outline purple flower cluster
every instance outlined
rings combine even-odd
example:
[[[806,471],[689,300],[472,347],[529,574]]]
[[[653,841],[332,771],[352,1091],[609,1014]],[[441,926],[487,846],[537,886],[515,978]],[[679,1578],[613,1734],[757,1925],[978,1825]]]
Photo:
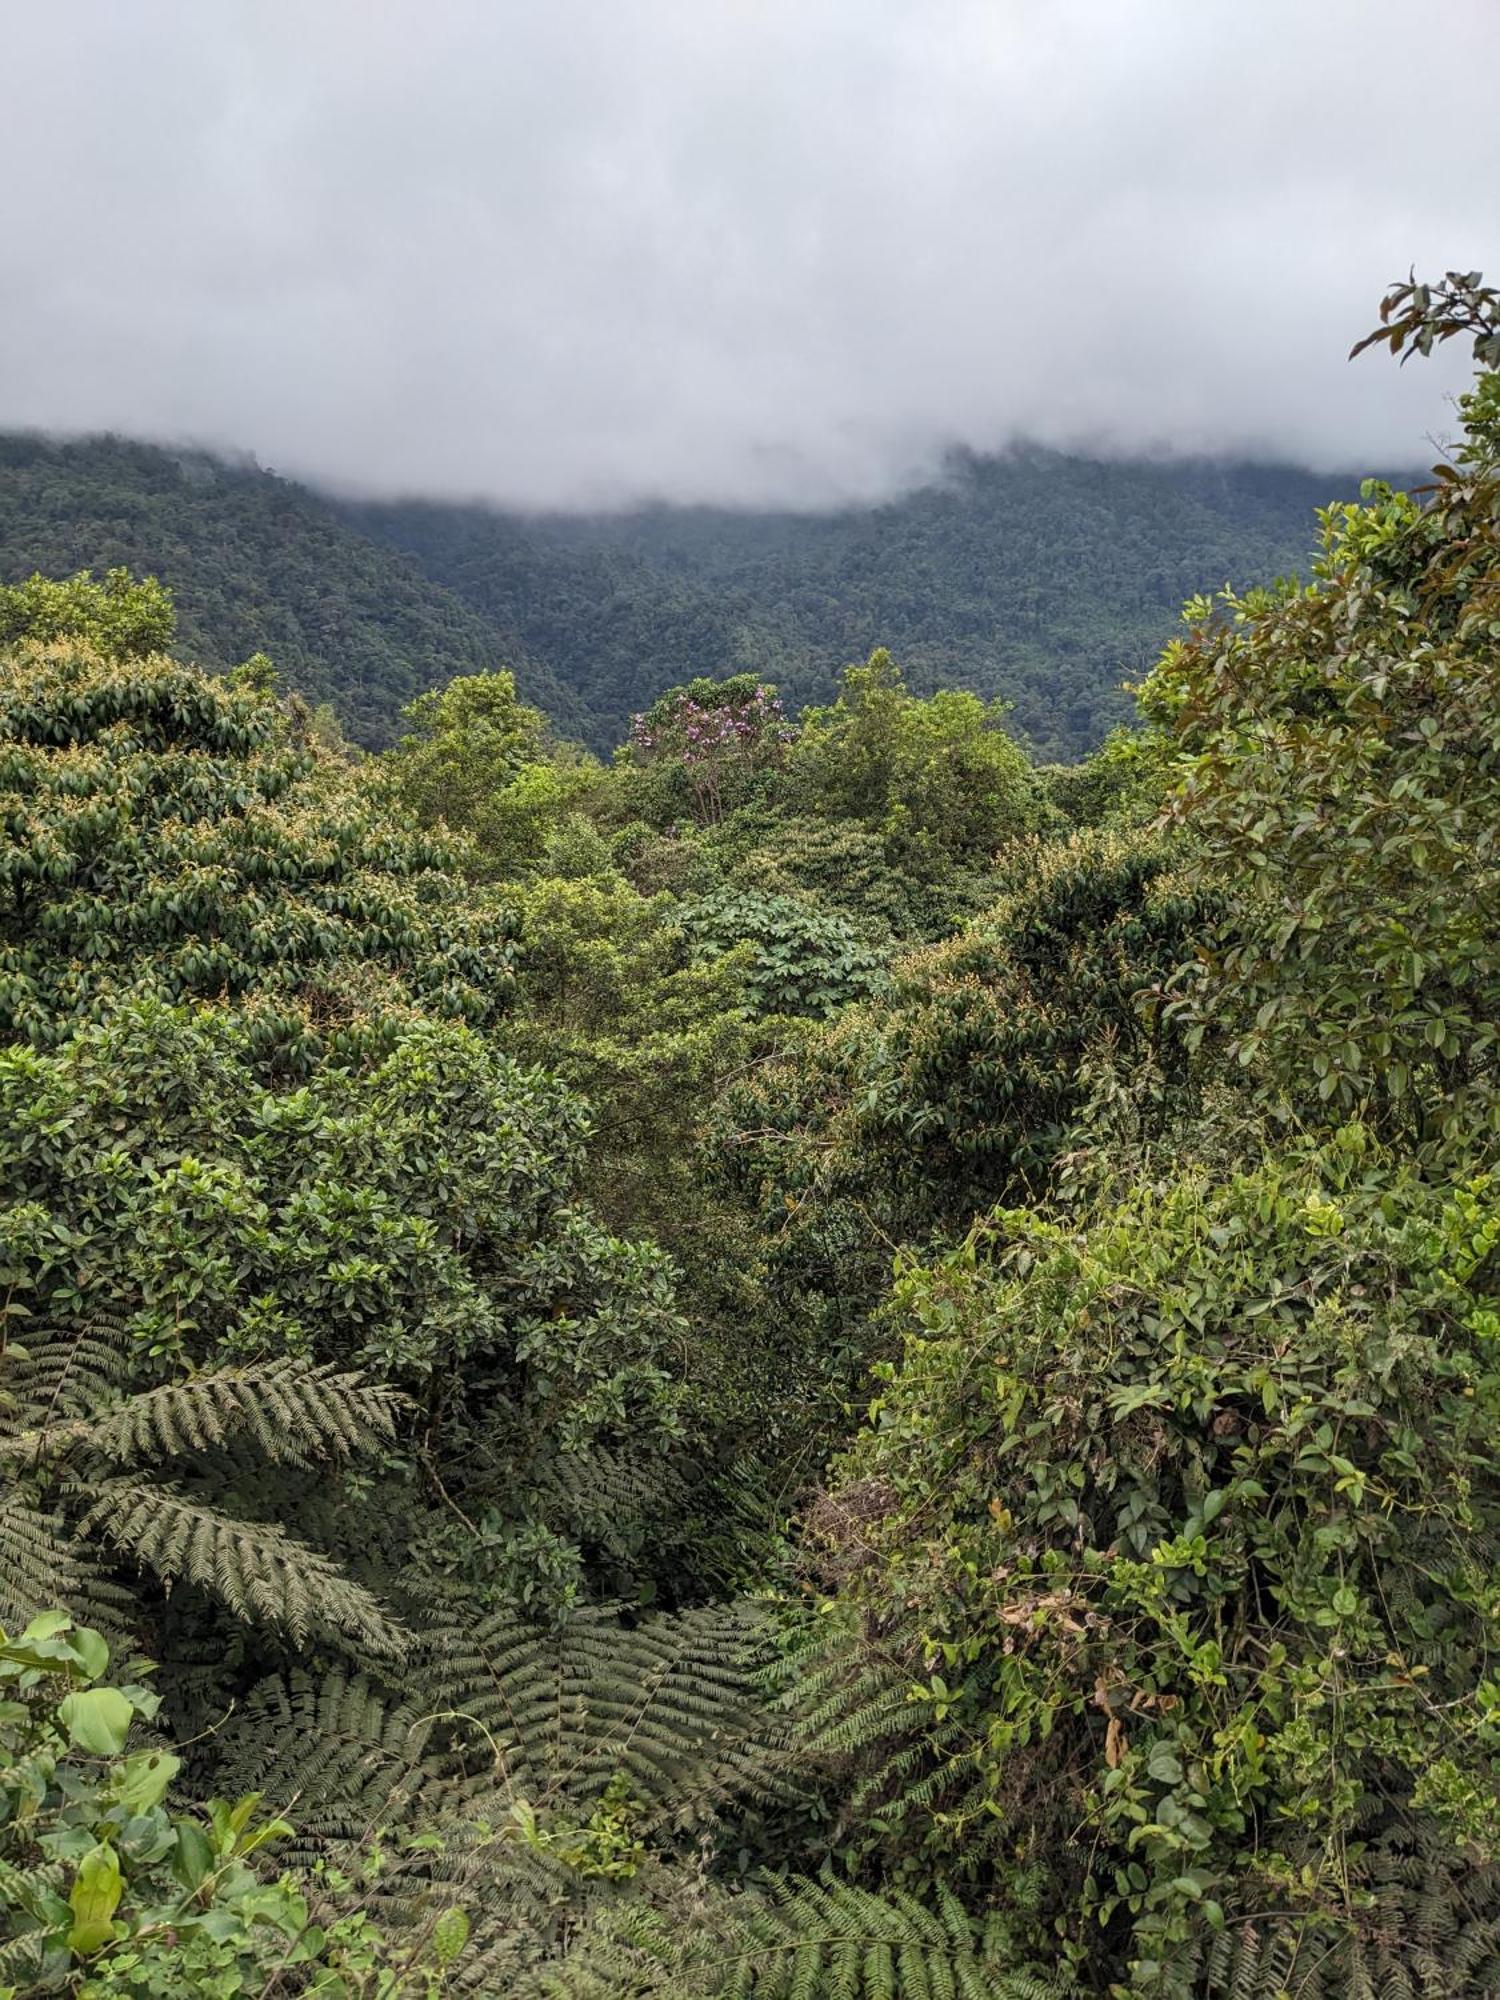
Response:
[[[751,696],[734,703],[706,705],[684,694],[663,714],[656,710],[633,717],[630,740],[637,752],[677,749],[688,766],[714,761],[726,750],[742,753],[789,742],[796,732],[787,724],[779,697],[766,684],[758,684]]]

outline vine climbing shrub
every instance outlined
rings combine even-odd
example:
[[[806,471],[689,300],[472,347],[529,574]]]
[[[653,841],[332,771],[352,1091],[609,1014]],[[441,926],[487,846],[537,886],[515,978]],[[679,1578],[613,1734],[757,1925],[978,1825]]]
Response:
[[[1487,1172],[1434,1186],[1355,1126],[1219,1182],[1188,1170],[1170,1187],[1145,1186],[1082,1229],[1002,1210],[946,1260],[908,1263],[895,1291],[907,1330],[901,1359],[881,1366],[872,1417],[813,1522],[839,1593],[825,1659],[824,1741],[855,1759],[847,1838],[867,1855],[1000,1889],[1019,1856],[1046,1856],[1055,1925],[1081,1963],[1097,1950],[1131,1971],[1122,1992],[1189,1992],[1179,1966],[1202,1932],[1270,1910],[1336,1941],[1382,1922],[1360,1874],[1364,1843],[1384,1824],[1415,1821],[1461,1866],[1500,1850],[1500,1685],[1493,1662],[1500,1544],[1500,1187]]]

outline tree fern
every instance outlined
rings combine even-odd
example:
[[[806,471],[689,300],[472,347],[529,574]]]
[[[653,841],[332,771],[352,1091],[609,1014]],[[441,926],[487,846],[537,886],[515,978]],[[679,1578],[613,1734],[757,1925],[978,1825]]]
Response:
[[[589,1607],[553,1630],[504,1612],[441,1628],[388,1677],[399,1692],[387,1695],[366,1678],[287,1676],[256,1688],[224,1736],[215,1787],[261,1791],[307,1829],[315,1848],[353,1871],[361,1842],[381,1830],[390,1858],[366,1894],[387,1923],[418,1929],[454,1903],[466,1908],[474,1931],[459,1990],[483,1993],[514,1990],[523,1971],[562,1963],[591,1908],[629,1894],[636,1871],[711,1837],[717,1819],[736,1797],[775,1795],[785,1782],[786,1726],[762,1694],[768,1641],[757,1610],[741,1605],[704,1608],[632,1623],[613,1607]]]
[[[316,1631],[331,1632],[381,1655],[400,1651],[404,1641],[399,1629],[373,1597],[331,1561],[272,1523],[237,1520],[166,1485],[122,1478],[106,1483],[79,1525],[82,1536],[98,1535],[130,1554],[168,1584],[182,1577],[214,1593],[242,1620],[284,1629],[299,1647]]]
[[[100,1310],[90,1320],[61,1332],[45,1329],[35,1338],[28,1334],[23,1350],[9,1344],[4,1354],[3,1405],[7,1425],[43,1427],[60,1420],[86,1418],[107,1404],[127,1374],[127,1335],[122,1319]]]
[[[61,1597],[76,1602],[85,1594],[85,1580],[78,1554],[60,1514],[32,1503],[17,1487],[0,1493],[0,1626],[17,1627],[27,1622],[24,1614]]]
[[[708,1607],[629,1625],[609,1606],[581,1610],[556,1632],[541,1631],[512,1613],[501,1613],[470,1629],[440,1632],[433,1643],[432,1684],[442,1706],[469,1728],[470,1757],[480,1752],[490,1765],[491,1783],[534,1804],[593,1801],[619,1772],[639,1799],[678,1822],[687,1821],[717,1798],[774,1784],[781,1736],[757,1688],[767,1652],[763,1622],[753,1608],[740,1604]]]
[[[896,1890],[879,1894],[845,1883],[792,1878],[733,1896],[699,1890],[694,1901],[669,1889],[663,1908],[647,1902],[605,1909],[581,1930],[564,1956],[515,1985],[516,2000],[611,2000],[627,1994],[655,2000],[790,2000],[1060,2000],[1068,1990],[1059,1980],[1019,1961],[1009,1921],[1002,1914],[975,1920],[950,1893],[939,1892],[930,1903]]]
[[[1060,1988],[1035,1972],[1018,1968],[1009,1921],[999,1914],[982,1921],[971,1918],[952,1895],[941,1891],[931,1906],[895,1889],[880,1895],[845,1884],[793,1879],[763,1898],[743,1898],[732,1927],[703,1949],[702,1974],[725,2000],[903,2000],[1057,2000]]]
[[[1468,1862],[1424,1822],[1403,1818],[1357,1855],[1352,1871],[1350,1912],[1338,1917],[1274,1915],[1244,1920],[1195,1948],[1181,1969],[1205,2000],[1493,2000],[1500,1991],[1500,1865]]]
[[[241,1705],[226,1752],[212,1768],[215,1788],[237,1795],[252,1790],[269,1793],[295,1825],[301,1845],[314,1853],[331,1841],[364,1839],[374,1828],[417,1823],[427,1810],[417,1802],[425,1795],[434,1803],[446,1769],[441,1754],[431,1749],[434,1725],[409,1702],[392,1698],[367,1677],[335,1671],[318,1678],[300,1669],[260,1682]]]
[[[808,1620],[788,1635],[785,1651],[771,1670],[771,1685],[795,1693],[795,1733],[803,1769],[837,1771],[842,1796],[840,1826],[850,1841],[876,1846],[878,1831],[889,1821],[922,1820],[939,1808],[957,1814],[972,1812],[964,1859],[972,1865],[1006,1842],[1005,1823],[982,1810],[983,1776],[978,1767],[982,1746],[961,1719],[937,1717],[908,1698],[920,1668],[896,1636],[877,1637],[847,1613],[841,1618]]]
[[[3,1355],[0,1470],[10,1483],[0,1503],[0,1605],[11,1620],[56,1602],[118,1628],[123,1594],[109,1579],[121,1557],[152,1572],[168,1587],[183,1579],[211,1593],[239,1619],[280,1630],[300,1645],[317,1632],[386,1656],[400,1649],[402,1634],[373,1595],[328,1558],[274,1522],[240,1519],[235,1507],[260,1467],[338,1462],[392,1438],[400,1399],[389,1389],[290,1357],[195,1375],[128,1393],[124,1326],[105,1317],[90,1332],[41,1340]],[[151,1475],[176,1463],[183,1478],[160,1478]]]
[[[154,1457],[196,1454],[243,1439],[269,1462],[304,1464],[317,1457],[352,1455],[372,1449],[392,1436],[400,1397],[388,1387],[365,1383],[357,1376],[284,1358],[241,1369],[225,1369],[188,1378],[133,1396],[93,1427],[90,1443],[105,1456],[125,1465]]]

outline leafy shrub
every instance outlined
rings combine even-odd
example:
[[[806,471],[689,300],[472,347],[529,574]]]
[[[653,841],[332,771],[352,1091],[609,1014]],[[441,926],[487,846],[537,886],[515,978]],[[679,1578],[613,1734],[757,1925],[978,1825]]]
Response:
[[[62,1355],[86,1341],[103,1316],[122,1328],[126,1379],[153,1388],[186,1370],[296,1356],[402,1386],[417,1400],[426,1454],[451,1461],[453,1489],[521,1535],[542,1525],[568,1539],[567,1511],[541,1499],[551,1458],[609,1444],[651,1454],[676,1435],[676,1399],[669,1372],[680,1334],[669,1267],[659,1252],[610,1237],[574,1199],[587,1118],[581,1102],[542,1073],[521,1068],[460,1023],[368,1016],[333,1040],[329,1059],[302,1077],[265,1062],[259,1016],[142,1002],[44,1052],[16,1047],[0,1057],[0,1174],[12,1204],[0,1212],[11,1314]],[[272,1489],[288,1512],[298,1508],[295,1488]],[[272,1047],[283,1047],[287,1020],[278,1015]]]
[[[894,661],[883,648],[845,671],[836,703],[806,712],[789,763],[789,787],[804,808],[825,816],[863,821],[880,831],[892,856],[898,852],[909,866],[940,871],[945,863],[988,860],[1005,842],[1040,829],[1047,816],[1044,798],[1028,758],[1002,728],[1003,707],[965,691],[946,690],[925,699],[910,694]]]
[[[662,694],[645,712],[633,718],[627,752],[652,773],[659,798],[654,816],[659,822],[680,812],[702,826],[713,826],[748,799],[761,775],[779,766],[796,732],[786,721],[776,689],[746,673],[722,681],[700,678]]]
[[[643,895],[603,857],[582,851],[579,860],[592,865],[575,874],[545,870],[509,891],[516,929],[517,986],[500,1038],[521,1061],[542,1064],[586,1096],[590,1106],[589,1187],[608,1215],[649,1223],[669,1240],[674,1218],[692,1210],[692,1132],[717,1074],[743,1046],[742,987],[738,965],[720,965],[693,955],[676,900],[668,894]]]
[[[1492,1350],[1500,1324],[1500,1207],[1490,1175],[1430,1186],[1351,1127],[1326,1148],[1269,1160],[1221,1185],[1189,1172],[1167,1189],[1146,1187],[1078,1233],[1023,1211],[1002,1212],[946,1261],[908,1264],[895,1296],[908,1328],[902,1360],[882,1366],[873,1422],[846,1457],[832,1498],[815,1518],[870,1676],[829,1652],[829,1743],[854,1746],[865,1767],[849,1805],[849,1836],[866,1849],[1000,1884],[1015,1854],[1046,1853],[1062,1931],[1085,1958],[1098,1944],[1132,1966],[1130,1992],[1174,1985],[1171,1962],[1198,1929],[1269,1908],[1344,1932],[1363,1923],[1360,1852],[1375,1820],[1409,1817],[1439,1832],[1453,1861],[1500,1846],[1500,1694],[1491,1659],[1500,1530],[1500,1408]]]
[[[268,1880],[256,1863],[290,1829],[284,1820],[258,1815],[258,1794],[181,1811],[168,1802],[182,1759],[149,1739],[128,1744],[156,1714],[156,1698],[138,1678],[150,1665],[132,1661],[121,1684],[108,1683],[109,1648],[100,1634],[54,1611],[37,1617],[15,1638],[0,1633],[0,1977],[2,1992],[76,1994],[80,2000],[195,2000],[205,1995],[251,2000],[275,1988],[373,2000],[436,1990],[408,1958],[409,1981],[398,1973],[379,1934],[365,1916],[316,1911],[308,1886],[288,1874]]]
[[[679,921],[698,954],[709,961],[738,949],[743,960],[743,988],[754,1014],[829,1016],[855,1001],[885,990],[888,980],[879,952],[848,917],[808,899],[744,889],[726,889],[682,905]]]
[[[19,641],[81,640],[109,659],[123,662],[166,650],[175,632],[175,614],[170,595],[155,578],[134,579],[125,568],[113,568],[97,584],[87,570],[62,581],[35,574],[18,584],[0,587],[0,647]]]
[[[720,1111],[716,1159],[732,1185],[749,1191],[777,1233],[818,1230],[834,1208],[854,1202],[891,1242],[910,1242],[942,1228],[963,1233],[974,1215],[998,1200],[1044,1184],[1090,1095],[1089,1058],[1106,1048],[1123,1068],[1151,1064],[1178,1091],[1189,1083],[1182,1037],[1165,1020],[1160,988],[1192,941],[1211,902],[1177,891],[1165,842],[1142,835],[1092,834],[1013,852],[1009,868],[1020,886],[951,940],[896,962],[889,997],[843,1014],[801,1052],[767,1062],[727,1093]]]
[[[1196,997],[1208,1014],[1231,1025],[1240,1061],[1284,1114],[1373,1120],[1389,1137],[1424,1146],[1455,1141],[1477,1126],[1493,1130],[1497,1094],[1496,1021],[1500,1014],[1500,957],[1493,948],[1500,859],[1500,458],[1485,444],[1478,396],[1466,399],[1473,425],[1454,465],[1438,467],[1427,502],[1371,484],[1364,504],[1328,508],[1313,583],[1194,602],[1192,634],[1169,649],[1142,691],[1147,709],[1173,734],[1185,771],[1172,811],[1193,832],[1199,874],[1234,887],[1234,930],[1206,948]]]
[[[21,646],[0,655],[0,805],[6,836],[0,892],[0,1034],[47,1043],[127,997],[231,999],[250,993],[304,1001],[323,1019],[345,1017],[377,997],[417,1000],[427,1011],[486,1024],[503,1008],[512,973],[508,915],[456,876],[449,848],[375,806],[353,771],[304,740],[295,717],[250,682],[227,683],[159,655],[117,663],[80,640]],[[294,1062],[318,1047],[315,1030],[286,1054]]]
[[[480,874],[510,874],[539,859],[549,832],[565,817],[598,765],[551,745],[543,714],[517,699],[513,675],[503,672],[457,677],[444,688],[421,696],[402,711],[407,732],[381,762],[402,801],[428,826],[441,825],[472,842]]]

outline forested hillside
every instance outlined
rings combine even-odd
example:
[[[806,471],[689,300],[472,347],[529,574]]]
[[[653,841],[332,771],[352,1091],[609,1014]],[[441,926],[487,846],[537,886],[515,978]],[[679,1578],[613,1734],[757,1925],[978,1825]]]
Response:
[[[519,642],[422,574],[417,566],[351,528],[323,498],[255,466],[113,438],[60,441],[0,433],[0,582],[120,566],[159,577],[174,593],[183,653],[211,667],[232,667],[258,651],[273,655],[288,684],[315,702],[331,702],[353,740],[374,746],[389,741],[401,705],[455,674],[508,665],[566,729],[581,727],[583,711],[540,662],[529,659]]]
[[[1170,634],[1185,596],[1230,581],[1287,574],[1306,558],[1306,521],[1315,505],[1355,495],[1359,480],[1249,464],[1103,462],[1035,450],[953,460],[943,481],[879,507],[808,515],[660,508],[609,516],[512,519],[483,511],[428,506],[360,507],[352,518],[416,556],[425,570],[521,639],[585,698],[608,739],[665,686],[697,673],[759,672],[777,681],[791,709],[828,697],[841,666],[883,644],[899,654],[914,687],[960,686],[1013,703],[1013,724],[1042,758],[1079,757],[1130,713],[1121,681],[1138,679]]]
[[[1308,578],[1198,599],[1144,680],[1141,723],[1073,766],[1040,765],[971,689],[917,692],[878,648],[798,717],[762,675],[699,676],[657,694],[608,764],[558,740],[506,671],[464,675],[414,701],[390,750],[362,757],[283,695],[263,660],[216,675],[186,661],[161,587],[118,574],[0,589],[0,1994],[175,2000],[1495,2000],[1500,1960],[1500,292],[1453,274],[1391,291],[1373,338],[1404,355],[1462,336],[1478,368],[1457,447],[1424,500],[1377,483],[1317,521]]]
[[[1013,727],[1042,759],[1079,757],[1131,712],[1121,682],[1137,679],[1173,630],[1181,601],[1195,590],[1288,572],[1305,559],[1306,522],[1314,505],[1354,494],[1358,481],[1257,465],[1103,463],[1037,451],[955,461],[943,482],[877,508],[804,516],[655,508],[596,518],[521,517],[444,504],[341,505],[256,467],[112,439],[59,443],[0,437],[0,581],[120,565],[160,576],[173,591],[185,655],[217,667],[266,651],[291,687],[334,706],[352,740],[376,748],[390,742],[402,704],[457,674],[505,666],[562,731],[606,751],[662,690],[693,677],[751,671],[777,682],[790,712],[832,695],[840,669],[882,644],[898,654],[913,688],[963,687],[1013,703]]]

